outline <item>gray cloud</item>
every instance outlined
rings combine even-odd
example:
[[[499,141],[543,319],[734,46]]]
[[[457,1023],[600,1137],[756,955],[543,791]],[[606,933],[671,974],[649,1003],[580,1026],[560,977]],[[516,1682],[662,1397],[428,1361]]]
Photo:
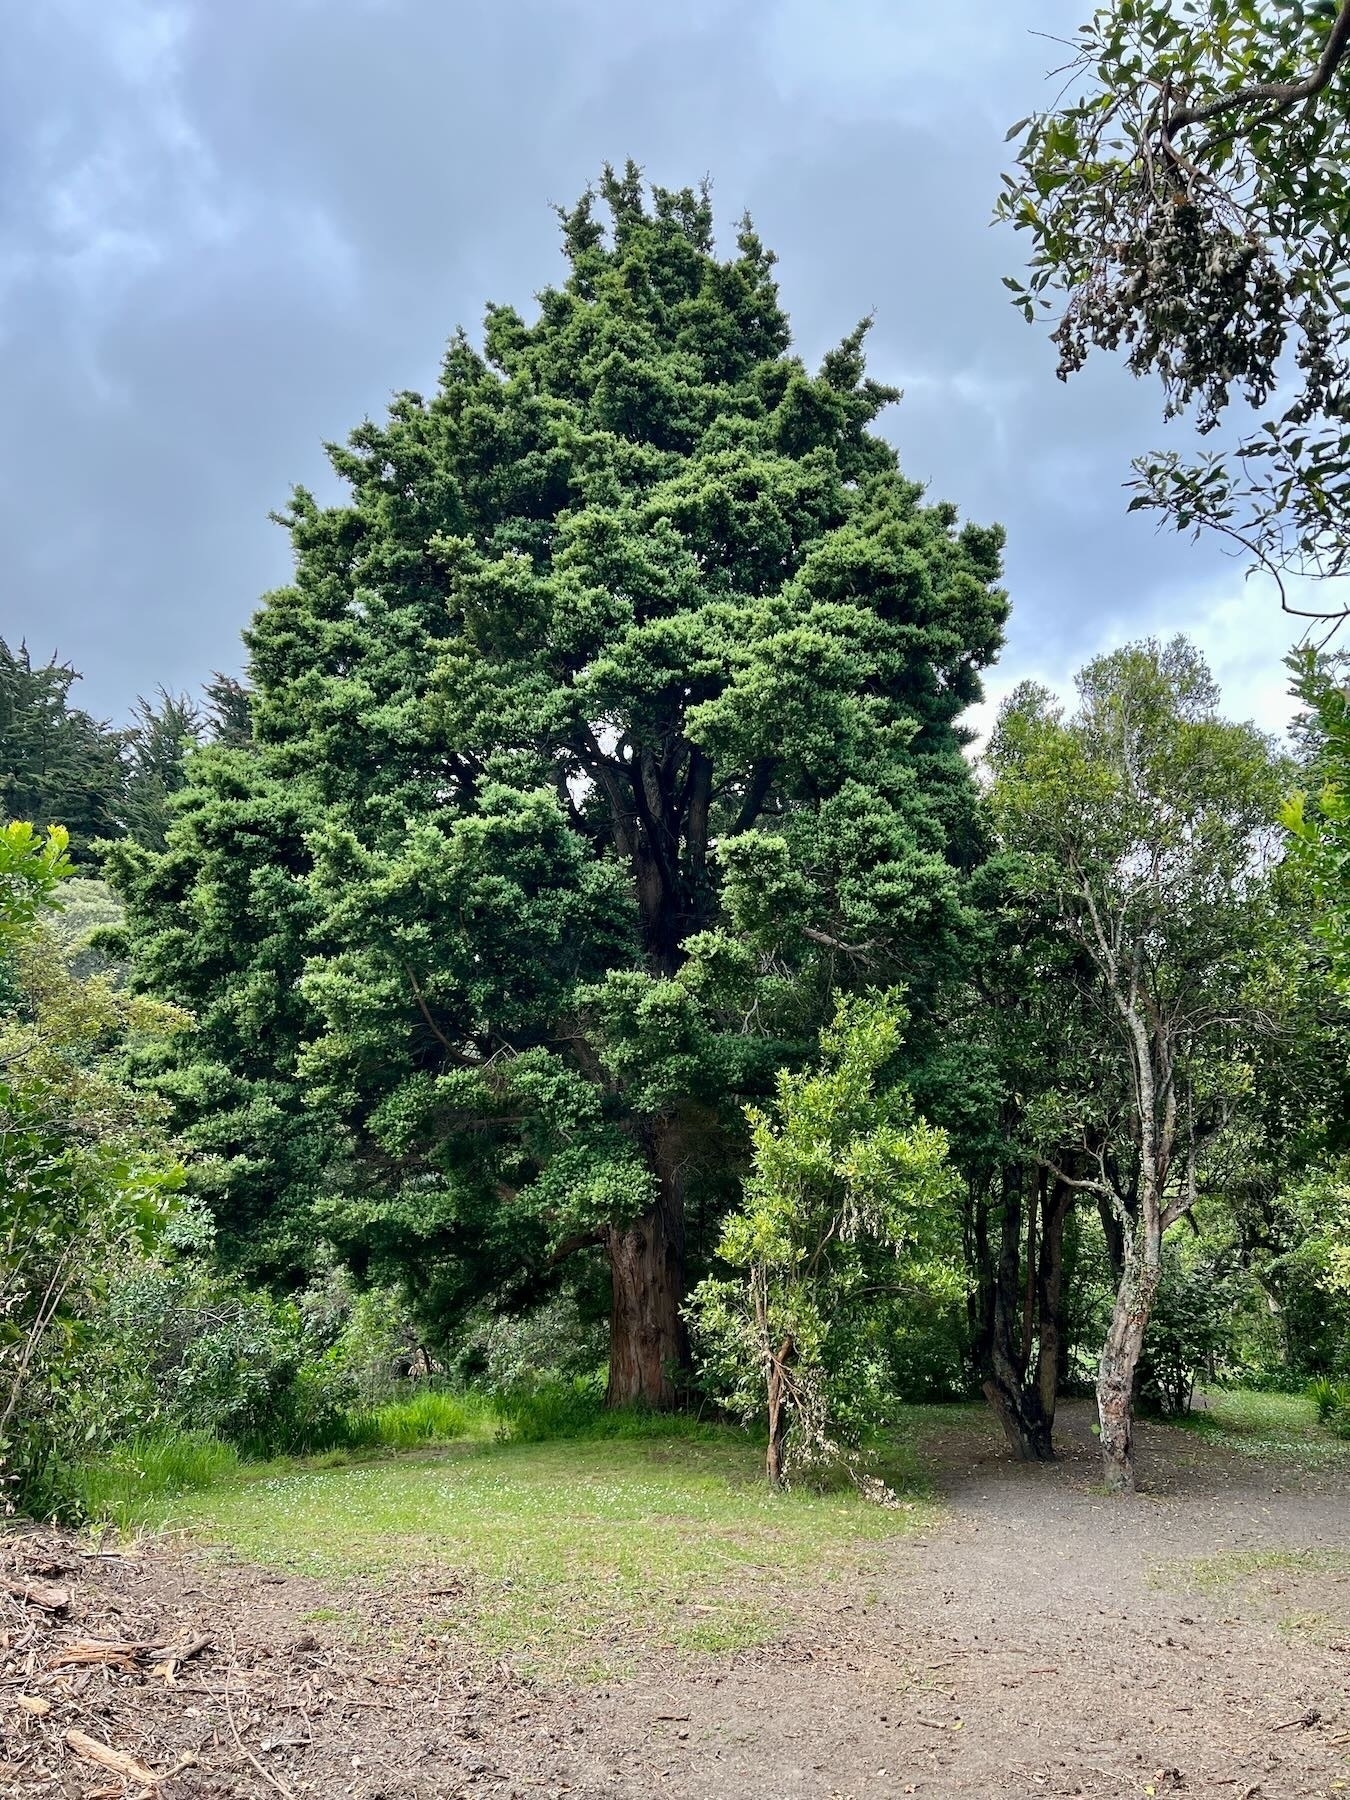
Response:
[[[724,223],[748,206],[779,257],[783,291],[803,352],[813,358],[870,310],[874,372],[907,390],[886,424],[909,469],[973,516],[1007,524],[1014,621],[999,687],[1030,669],[1060,680],[1082,656],[1128,633],[1191,626],[1211,647],[1236,704],[1275,719],[1284,711],[1277,656],[1292,633],[1214,547],[1192,548],[1125,514],[1121,486],[1130,456],[1159,437],[1156,396],[1105,364],[1061,388],[1048,346],[1011,311],[1000,283],[1021,246],[987,224],[1010,120],[1036,104],[1054,47],[1030,33],[1071,27],[1077,0],[1027,0],[938,10],[923,0],[684,0],[678,8],[609,0],[233,0],[48,0],[12,19],[0,94],[0,348],[6,403],[0,417],[0,520],[11,558],[0,628],[85,669],[85,703],[115,715],[156,682],[186,686],[239,661],[238,633],[263,591],[287,577],[287,545],[265,516],[298,480],[326,490],[322,447],[402,387],[430,385],[445,336],[494,297],[521,304],[560,271],[549,201],[571,201],[604,160],[634,156],[668,184],[711,174]]]

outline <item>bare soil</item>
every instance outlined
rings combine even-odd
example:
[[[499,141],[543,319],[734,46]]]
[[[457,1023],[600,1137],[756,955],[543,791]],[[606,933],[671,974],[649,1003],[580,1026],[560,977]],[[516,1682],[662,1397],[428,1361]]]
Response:
[[[993,1432],[961,1420],[924,1447],[948,1509],[939,1528],[894,1542],[856,1586],[822,1589],[781,1642],[758,1651],[640,1664],[633,1678],[605,1687],[541,1687],[476,1657],[443,1631],[461,1571],[422,1571],[354,1593],[233,1564],[161,1539],[103,1556],[57,1534],[14,1534],[3,1547],[0,1643],[0,1794],[38,1796],[350,1796],[360,1800],[528,1796],[838,1797],[1191,1794],[1269,1800],[1350,1794],[1350,1501],[1346,1473],[1312,1474],[1236,1457],[1164,1426],[1140,1428],[1141,1493],[1124,1501],[1100,1495],[1086,1409],[1072,1407],[1061,1422],[1062,1461],[1045,1470],[1009,1464]],[[156,1786],[91,1759],[90,1740],[135,1759]],[[195,1650],[176,1664],[162,1650]]]

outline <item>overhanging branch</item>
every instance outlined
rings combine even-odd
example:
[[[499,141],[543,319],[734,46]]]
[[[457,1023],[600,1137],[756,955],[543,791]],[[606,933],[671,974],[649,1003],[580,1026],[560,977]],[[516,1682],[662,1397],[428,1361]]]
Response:
[[[1350,0],[1341,0],[1340,9],[1316,67],[1304,81],[1291,83],[1257,83],[1228,94],[1217,95],[1201,104],[1181,107],[1164,121],[1162,136],[1169,149],[1174,155],[1173,140],[1178,132],[1232,112],[1259,107],[1275,114],[1316,96],[1327,87],[1350,48]]]

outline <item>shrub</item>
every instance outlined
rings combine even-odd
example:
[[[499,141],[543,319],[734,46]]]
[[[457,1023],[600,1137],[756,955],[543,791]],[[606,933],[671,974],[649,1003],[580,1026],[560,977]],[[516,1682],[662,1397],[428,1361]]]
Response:
[[[1308,1393],[1316,1408],[1319,1421],[1337,1436],[1350,1439],[1350,1383],[1340,1383],[1322,1376],[1309,1385]]]
[[[1168,1417],[1189,1413],[1195,1385],[1200,1379],[1218,1380],[1242,1373],[1231,1366],[1232,1317],[1241,1304],[1244,1275],[1224,1248],[1184,1241],[1164,1242],[1162,1276],[1139,1369],[1141,1401]]]

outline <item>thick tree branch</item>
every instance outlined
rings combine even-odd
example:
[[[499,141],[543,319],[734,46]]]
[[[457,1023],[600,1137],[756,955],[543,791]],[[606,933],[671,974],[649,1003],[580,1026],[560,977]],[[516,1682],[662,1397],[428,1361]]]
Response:
[[[1198,105],[1183,106],[1164,121],[1163,137],[1170,151],[1177,132],[1236,110],[1263,107],[1277,113],[1316,96],[1327,87],[1350,48],[1350,0],[1342,0],[1339,12],[1315,69],[1305,81],[1294,83],[1257,83],[1228,94],[1220,94]]]
[[[740,811],[732,828],[732,835],[740,835],[753,825],[761,812],[771,785],[776,766],[775,758],[767,758],[756,765],[747,788]]]
[[[862,957],[880,948],[879,944],[870,940],[860,945],[851,945],[813,928],[802,926],[802,935],[812,941],[841,954],[857,957]]]
[[[466,1056],[449,1041],[435,1023],[415,974],[410,966],[404,966],[421,1014],[428,1028],[447,1053],[452,1062],[457,1066],[468,1068],[476,1068],[484,1066],[480,1059]]]

